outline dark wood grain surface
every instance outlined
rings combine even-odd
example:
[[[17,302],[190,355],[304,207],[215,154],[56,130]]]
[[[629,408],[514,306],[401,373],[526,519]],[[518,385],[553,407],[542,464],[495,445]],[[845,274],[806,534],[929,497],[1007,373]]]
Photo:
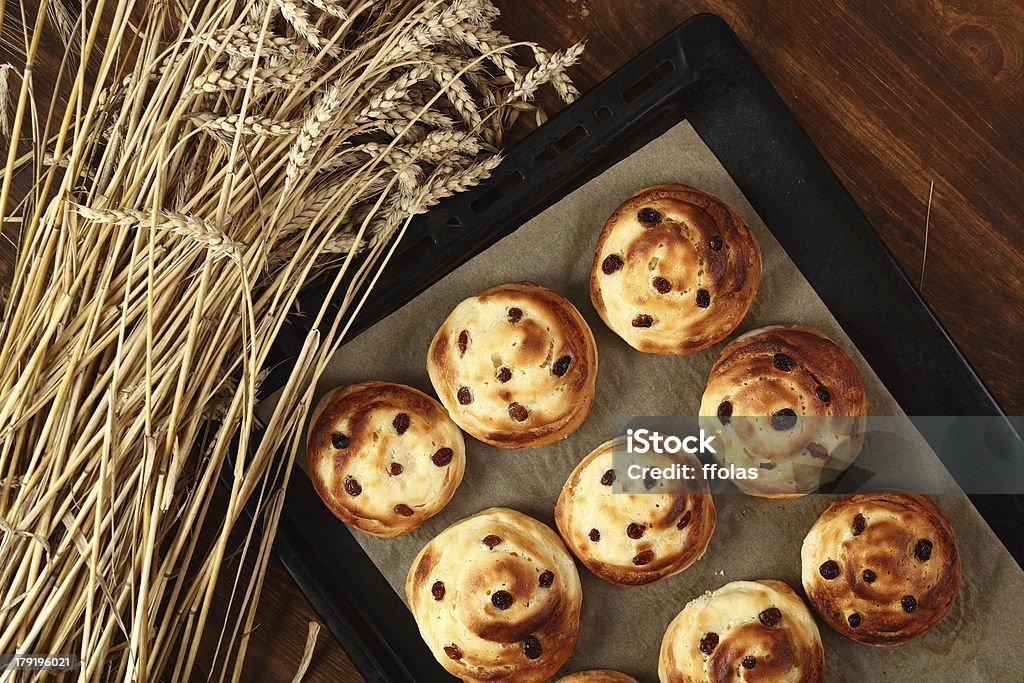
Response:
[[[1024,343],[1024,125],[1024,5],[1010,0],[892,0],[888,2],[685,0],[499,0],[506,32],[557,48],[585,38],[589,46],[574,77],[585,91],[687,18],[705,10],[720,15],[731,25],[915,283],[921,280],[929,190],[934,182],[923,295],[1005,410],[1011,414],[1024,414]],[[291,681],[306,641],[306,624],[317,616],[277,562],[269,570],[243,681]],[[322,631],[306,681],[361,681],[327,630]],[[0,239],[0,275],[5,279],[12,248]]]

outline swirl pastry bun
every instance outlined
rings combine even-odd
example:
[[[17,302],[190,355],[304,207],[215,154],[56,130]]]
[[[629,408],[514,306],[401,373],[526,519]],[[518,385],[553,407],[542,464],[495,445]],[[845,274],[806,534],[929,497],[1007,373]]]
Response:
[[[551,677],[569,658],[577,641],[582,594],[576,567],[559,538],[549,527],[528,516],[510,509],[492,508],[453,524],[428,543],[415,559],[408,574],[405,587],[408,603],[425,641],[443,668],[466,682],[493,682],[538,683]]]
[[[555,683],[638,683],[633,677],[615,671],[607,670],[592,670],[575,673],[561,678]]]
[[[534,283],[520,282],[497,286],[463,301],[455,308],[437,332],[429,348],[427,367],[433,387],[455,421],[469,434],[486,443],[503,448],[518,448],[547,445],[568,436],[581,425],[593,404],[598,363],[596,345],[590,328],[574,306],[558,294]]]
[[[724,203],[709,194],[682,184],[656,185],[636,193],[613,212],[599,238],[591,276],[591,296],[593,305],[606,324],[632,347],[647,353],[685,355],[720,342],[738,326],[755,297],[761,274],[761,256],[758,242],[744,221]]]
[[[670,481],[665,479],[631,480],[626,475],[625,457],[638,464],[636,456],[625,454],[626,438],[619,437],[596,448],[579,463],[564,485],[555,507],[555,518],[560,534],[574,555],[596,575],[606,581],[620,585],[641,585],[655,583],[684,570],[704,554],[715,528],[716,512],[706,481],[693,481],[695,493],[673,491]],[[669,467],[673,463],[666,455],[650,455],[642,464],[651,467]],[[615,451],[621,454],[620,462],[616,464]],[[694,458],[691,462],[700,470],[700,464]]]
[[[757,479],[734,479],[734,483],[747,494],[768,497],[792,497],[807,494],[841,474],[862,450],[868,405],[864,385],[856,365],[838,345],[816,329],[800,325],[775,325],[754,330],[735,339],[724,348],[712,368],[700,405],[700,425],[706,432],[718,435],[716,459],[721,465],[756,469]]]
[[[465,449],[462,433],[436,400],[408,386],[382,382],[368,382],[341,386],[324,396],[313,413],[307,441],[307,467],[314,488],[332,513],[346,523],[375,536],[391,537],[410,532],[441,510],[450,500],[462,480],[465,467]]]
[[[955,537],[949,524],[935,504],[925,496],[913,494],[878,493],[855,495],[835,502],[819,517],[806,536],[802,548],[802,582],[809,601],[823,620],[843,635],[860,642],[873,645],[896,645],[915,638],[934,626],[946,615],[956,598],[961,580],[961,562]]]
[[[824,652],[814,618],[797,594],[784,582],[773,580],[735,581],[691,601],[668,626],[662,642],[659,661],[659,676],[661,683],[718,683],[746,681],[760,681],[776,683],[817,683],[825,680]]]

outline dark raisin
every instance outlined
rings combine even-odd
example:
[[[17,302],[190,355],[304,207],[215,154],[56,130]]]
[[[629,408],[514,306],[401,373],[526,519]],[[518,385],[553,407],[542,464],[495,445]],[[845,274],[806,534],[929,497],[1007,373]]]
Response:
[[[627,527],[626,532],[628,537],[635,540],[639,539],[643,536],[646,528],[643,524],[631,523]]]
[[[509,309],[507,314],[508,322],[512,324],[518,323],[523,317],[522,309],[515,307]]]
[[[500,590],[493,593],[491,597],[492,604],[499,609],[506,610],[510,608],[514,601],[512,594],[504,590]]]
[[[409,428],[411,421],[409,415],[405,413],[398,413],[391,424],[399,435],[403,434]]]
[[[749,656],[742,657],[741,664],[743,667],[749,670],[755,668],[756,664],[756,657],[747,655]]]
[[[662,294],[668,293],[672,288],[671,282],[665,278],[659,276],[652,279],[652,284],[656,291]]]
[[[601,535],[598,529],[591,529],[589,533],[589,537],[592,542],[596,542],[600,541]]]
[[[657,210],[648,207],[640,209],[637,215],[638,221],[646,226],[656,225],[661,222],[663,217]]]
[[[454,453],[452,449],[447,447],[444,447],[437,450],[431,457],[433,463],[439,467],[445,467],[452,461]]]
[[[854,536],[858,536],[863,532],[866,527],[866,520],[862,514],[858,513],[854,517],[852,525],[852,532]]]
[[[677,529],[685,529],[688,525],[691,519],[691,513],[688,509],[683,515],[680,519],[677,524]]]
[[[351,477],[346,477],[344,481],[344,488],[347,493],[353,497],[361,495],[362,488],[357,480]]]
[[[469,337],[467,329],[460,332],[458,339],[458,347],[460,355],[464,355],[466,351],[468,346]]]
[[[776,369],[786,372],[791,371],[795,365],[792,359],[786,355],[781,353],[776,353],[773,357],[773,364]]]
[[[461,650],[456,644],[452,644],[444,647],[444,651],[448,657],[454,660],[459,660],[464,656]]]
[[[831,400],[831,396],[829,391],[823,386],[820,385],[816,387],[816,394],[819,399],[820,400],[827,403]]]
[[[728,401],[724,401],[718,406],[717,415],[723,425],[728,424],[731,420],[733,409],[732,403]]]
[[[653,550],[648,549],[637,554],[632,561],[635,566],[643,566],[649,564],[654,558],[655,554]]]
[[[617,254],[612,254],[605,258],[602,263],[602,271],[606,274],[611,274],[621,269],[624,264],[623,260]]]
[[[643,479],[643,484],[645,489],[649,490],[653,489],[656,485],[656,481],[652,475],[648,472]]]
[[[496,375],[496,378],[499,382],[504,383],[508,381],[512,378],[512,373],[510,369],[506,367],[501,367]]]
[[[534,660],[539,658],[543,653],[543,649],[539,640],[536,636],[530,635],[523,642],[522,647],[524,655],[529,659]]]
[[[826,447],[818,443],[809,443],[806,450],[816,459],[820,459],[824,460],[828,458],[830,454]]]
[[[458,402],[462,405],[467,405],[471,403],[473,399],[471,390],[467,387],[463,386],[458,390],[457,394],[457,398]]]
[[[764,461],[759,463],[759,467],[764,470],[770,471],[775,469],[775,463],[768,461]]]
[[[518,422],[523,422],[528,418],[529,414],[526,408],[518,403],[514,402],[509,405],[508,410],[510,417]]]
[[[770,423],[772,428],[777,431],[785,431],[793,428],[797,422],[797,414],[792,409],[786,408],[777,411],[773,413],[770,419]]]
[[[543,588],[548,588],[553,584],[554,578],[554,573],[548,570],[546,570],[540,574],[538,581],[539,586]]]
[[[441,581],[435,581],[431,588],[431,593],[435,600],[438,601],[442,600],[444,596],[446,591],[444,583]]]
[[[571,356],[565,355],[558,359],[552,366],[552,371],[555,376],[562,377],[567,373],[572,360]]]
[[[917,599],[910,595],[906,595],[901,600],[901,605],[903,609],[906,613],[913,613],[917,608]]]
[[[638,314],[632,321],[632,326],[638,328],[650,328],[653,324],[653,316],[646,314]]]
[[[414,515],[414,510],[409,506],[405,504],[397,504],[394,508],[394,512],[399,515],[405,517],[409,517]]]
[[[708,243],[710,248],[714,251],[720,251],[723,245],[723,241],[721,236],[715,235],[709,239]]]
[[[932,552],[933,546],[932,542],[927,539],[921,539],[917,541],[914,550],[914,554],[916,558],[922,561],[926,561],[929,560]]]
[[[840,573],[839,565],[834,560],[828,560],[820,565],[819,570],[820,575],[827,580],[832,580],[838,577]]]
[[[707,290],[703,289],[699,289],[696,294],[695,301],[696,306],[703,308],[709,308],[711,301],[710,294]]]
[[[401,475],[404,469],[400,463],[392,462],[389,468],[389,472],[392,476],[396,476]]]
[[[496,535],[492,534],[485,536],[482,540],[483,544],[489,548],[492,549],[499,544],[502,543],[502,539]]]
[[[864,582],[869,584],[874,582],[877,578],[875,572],[869,569],[863,570],[862,577]]]
[[[856,628],[860,626],[861,622],[861,616],[856,613],[851,613],[847,619],[849,624],[852,628]]]
[[[719,637],[717,633],[711,632],[703,634],[699,643],[699,648],[702,653],[709,655],[715,650],[719,643]]]
[[[343,434],[339,433],[334,433],[331,437],[331,442],[332,446],[336,449],[345,449],[349,447],[350,442],[347,436]]]
[[[614,469],[608,469],[602,476],[600,481],[602,485],[610,486],[615,482],[616,476]]]
[[[776,626],[781,622],[782,614],[780,609],[773,607],[761,611],[759,615],[759,621],[765,626],[770,628]]]

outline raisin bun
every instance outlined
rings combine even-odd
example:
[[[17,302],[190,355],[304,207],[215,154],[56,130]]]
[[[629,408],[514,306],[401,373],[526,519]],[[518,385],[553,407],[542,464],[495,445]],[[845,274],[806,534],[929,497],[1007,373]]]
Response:
[[[693,493],[682,493],[680,483],[665,479],[631,479],[626,475],[631,465],[665,468],[673,463],[666,455],[645,455],[643,460],[626,452],[626,439],[621,437],[601,445],[583,459],[566,481],[556,504],[555,517],[559,532],[574,555],[597,576],[611,583],[621,585],[641,585],[655,583],[683,570],[704,555],[715,527],[716,511],[706,482],[701,479],[689,483]],[[700,472],[700,463],[691,457],[688,463]]]
[[[841,474],[861,451],[866,426],[867,404],[864,384],[856,365],[838,345],[816,329],[800,325],[777,325],[754,330],[735,339],[724,348],[712,368],[700,405],[701,427],[708,433],[716,434],[716,460],[721,464],[756,470],[757,479],[733,479],[737,486],[747,494],[770,497],[790,497],[807,494]]]
[[[758,242],[744,221],[724,203],[709,194],[681,184],[657,185],[640,191],[614,210],[599,238],[591,276],[591,299],[603,321],[632,347],[647,353],[685,355],[708,347],[724,339],[743,319],[755,296],[761,276],[761,256]]]
[[[555,683],[638,683],[633,677],[617,672],[609,670],[592,670],[575,673],[561,678]]]
[[[802,582],[809,601],[825,622],[847,637],[870,645],[896,645],[915,638],[934,626],[946,615],[957,595],[961,579],[961,563],[956,541],[950,525],[933,502],[923,495],[878,493],[856,495],[834,502],[821,516],[807,534],[802,547]]]
[[[445,670],[467,682],[537,683],[551,677],[568,659],[576,645],[582,596],[577,568],[559,538],[550,528],[525,514],[506,508],[492,508],[449,526],[423,548],[412,564],[405,587],[408,603],[427,645]]]
[[[462,433],[437,401],[411,387],[386,382],[367,382],[338,387],[325,395],[314,410],[307,440],[307,467],[314,487],[328,508],[343,522],[376,536],[391,537],[411,531],[441,510],[450,500],[462,480],[465,467],[465,449]]]
[[[784,582],[774,580],[736,581],[692,600],[669,625],[663,638],[659,661],[660,683],[723,683],[727,682],[816,683],[825,681],[825,660],[820,635],[813,616],[795,592]]]
[[[439,329],[428,350],[427,369],[435,390],[454,420],[469,434],[486,443],[503,448],[517,448],[546,445],[568,436],[582,424],[593,403],[598,365],[596,344],[590,329],[576,308],[559,294],[531,282],[519,282],[497,286],[459,303]]]

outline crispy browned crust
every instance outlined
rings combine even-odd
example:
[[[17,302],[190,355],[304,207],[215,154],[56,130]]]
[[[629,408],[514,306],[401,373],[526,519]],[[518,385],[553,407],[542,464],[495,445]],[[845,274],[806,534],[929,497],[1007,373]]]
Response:
[[[488,444],[509,449],[546,445],[568,436],[582,424],[593,403],[598,364],[596,344],[587,323],[571,303],[551,290],[527,281],[497,286],[463,301],[455,308],[433,338],[427,357],[427,371],[438,396],[453,418],[467,433]],[[457,397],[463,386],[471,393],[472,402],[464,406]],[[566,357],[571,359],[563,375],[554,373],[556,363]],[[509,322],[508,310],[516,308],[523,312],[520,320]],[[522,421],[513,418],[513,403],[527,413]],[[502,368],[507,368],[512,377],[503,383],[498,377]],[[460,348],[459,340],[464,331],[467,342],[464,353]]]
[[[817,612],[830,626],[849,638],[871,645],[896,645],[917,637],[937,624],[946,614],[956,599],[961,579],[961,560],[952,528],[933,501],[920,494],[878,493],[855,495],[835,502],[822,514],[807,534],[802,547],[802,580],[808,599]],[[821,565],[828,561],[837,562],[840,574],[832,580],[825,580],[820,571]],[[932,542],[929,559],[923,560],[915,554],[916,543],[923,539]],[[903,608],[902,599],[909,595],[916,599],[916,608],[910,614]],[[863,530],[855,535],[854,523],[857,515],[863,516]],[[855,613],[860,617],[859,627],[852,627],[848,618]],[[869,583],[864,580],[864,570],[874,571],[875,580]]]
[[[449,526],[423,548],[410,567],[405,586],[407,599],[422,636],[439,663],[452,674],[468,682],[538,683],[551,677],[571,655],[577,640],[582,594],[576,567],[560,539],[549,527],[524,514],[505,508],[492,508]],[[542,650],[539,657],[529,659],[524,652],[524,642],[535,637]],[[492,596],[501,589],[510,593],[512,603],[503,610],[494,604]],[[444,648],[455,647],[461,656],[454,660]],[[550,585],[542,585],[542,573],[551,572]],[[443,594],[434,590],[435,582],[443,583]]]
[[[862,448],[867,412],[867,399],[862,377],[852,359],[823,333],[808,326],[792,324],[764,327],[744,334],[725,346],[712,368],[700,405],[701,427],[718,434],[716,457],[721,464],[760,469],[758,479],[734,481],[744,492],[757,496],[783,498],[806,494],[850,465]],[[784,432],[757,426],[782,409],[792,409],[800,419],[794,428]],[[732,414],[727,423],[718,418],[719,407],[728,401]],[[776,354],[784,355],[793,365],[787,371],[775,365]],[[827,402],[818,395],[819,387],[827,390]]]
[[[753,683],[820,683],[825,680],[824,652],[813,616],[793,590],[784,582],[773,580],[733,582],[691,601],[669,625],[663,638],[659,662],[660,683],[725,683],[740,680]],[[701,652],[700,643],[707,633],[717,634],[718,642],[710,652]],[[775,625],[766,625],[761,618],[762,612],[775,608],[782,615]],[[754,668],[743,667],[742,660],[749,656],[756,659]]]
[[[574,673],[561,678],[555,683],[638,683],[638,681],[632,677],[619,672],[608,670],[592,670]]]
[[[592,304],[607,325],[634,348],[647,353],[685,355],[720,342],[739,325],[756,295],[761,275],[761,253],[756,239],[741,217],[716,197],[681,184],[663,184],[644,189],[622,203],[608,219],[598,241],[590,284]],[[636,216],[644,208],[652,208],[664,217],[661,222],[646,227]],[[609,255],[617,255],[623,262],[621,269],[606,275],[601,266]],[[633,327],[637,315],[651,315],[654,321],[650,327]],[[654,286],[654,277],[665,278],[672,288],[661,294]],[[703,308],[695,303],[699,289],[707,292],[711,304]],[[719,251],[709,246],[714,238],[722,239]]]
[[[656,583],[683,570],[704,555],[716,525],[716,510],[710,493],[696,494],[661,493],[654,489],[645,493],[629,493],[601,483],[602,476],[614,465],[613,452],[621,440],[612,440],[601,445],[584,458],[568,478],[556,503],[555,518],[560,534],[574,555],[597,576],[610,583],[629,586]],[[639,539],[628,537],[627,529],[631,523],[644,527]],[[647,551],[655,553],[650,561],[638,566],[633,559]],[[589,534],[594,528],[601,536],[594,542]],[[620,482],[626,473],[617,472]],[[683,528],[678,527],[685,516]]]
[[[307,437],[307,466],[313,486],[327,507],[342,521],[373,535],[391,537],[412,531],[442,509],[450,500],[462,479],[465,466],[465,452],[462,434],[439,403],[425,394],[405,385],[380,382],[367,382],[339,387],[325,395],[314,410]],[[451,462],[443,466],[436,465],[431,458],[441,448],[452,449]],[[398,414],[407,414],[410,424],[400,435],[393,423]],[[331,443],[334,434],[343,434],[348,440],[348,447],[338,449]],[[361,488],[357,496],[345,490],[346,479],[354,479]],[[414,513],[406,517],[395,510],[405,504]],[[398,474],[392,474],[390,468],[396,462],[403,470]]]

